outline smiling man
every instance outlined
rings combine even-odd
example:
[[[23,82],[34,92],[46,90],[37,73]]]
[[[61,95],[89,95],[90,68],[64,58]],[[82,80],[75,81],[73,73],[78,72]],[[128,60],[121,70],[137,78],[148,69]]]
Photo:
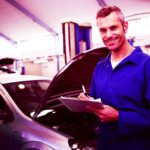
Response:
[[[98,12],[96,17],[97,21],[97,25],[100,32],[101,37],[106,47],[110,50],[110,54],[105,58],[98,63],[95,68],[92,79],[90,92],[90,96],[96,98],[101,98],[104,105],[104,109],[99,108],[95,107],[89,107],[90,110],[97,115],[100,120],[99,140],[98,145],[98,150],[150,150],[150,145],[149,143],[150,139],[150,56],[146,55],[140,48],[134,47],[130,45],[126,37],[126,33],[128,29],[128,24],[125,20],[123,15],[121,11],[117,6],[113,6],[103,8]],[[84,95],[82,92],[78,97],[80,99],[84,99],[88,100],[89,96]]]
[[[112,53],[111,58],[112,61],[116,61],[118,62],[122,60],[132,52],[134,48],[129,44],[127,38],[126,39],[126,34],[128,27],[128,21],[127,23],[124,19],[124,17],[120,9],[116,7],[111,7],[107,9],[105,8],[104,7],[103,11],[99,11],[97,14],[97,25],[101,35],[103,42],[108,49],[111,50]]]

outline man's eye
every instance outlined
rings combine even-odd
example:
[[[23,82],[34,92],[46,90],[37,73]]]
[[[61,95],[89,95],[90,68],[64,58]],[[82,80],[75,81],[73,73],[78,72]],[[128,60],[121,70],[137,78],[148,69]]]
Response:
[[[104,29],[100,29],[100,31],[101,33],[105,33],[107,31]]]
[[[117,26],[112,26],[111,29],[112,31],[117,29]]]

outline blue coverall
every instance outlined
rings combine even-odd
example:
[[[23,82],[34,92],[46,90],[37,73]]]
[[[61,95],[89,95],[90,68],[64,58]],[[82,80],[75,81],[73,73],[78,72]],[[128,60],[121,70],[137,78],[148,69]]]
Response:
[[[150,150],[150,56],[144,53],[140,48],[141,47],[136,47],[132,53],[123,60],[113,69],[112,68],[110,60],[111,53],[105,58],[98,63],[95,68],[92,79],[91,86],[90,95],[96,98],[101,98],[104,104],[109,105],[113,107],[119,111],[119,116],[118,121],[105,123],[100,122],[99,135],[98,150]]]

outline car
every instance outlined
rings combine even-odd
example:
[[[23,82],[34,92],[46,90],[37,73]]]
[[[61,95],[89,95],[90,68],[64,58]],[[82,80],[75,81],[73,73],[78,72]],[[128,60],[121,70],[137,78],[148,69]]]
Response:
[[[44,77],[23,75],[9,74],[0,75],[0,143],[0,149],[11,150],[9,149],[18,150],[95,150],[97,143],[97,134],[99,123],[98,118],[94,114],[90,113],[85,113],[75,112],[71,111],[59,101],[60,96],[66,96],[77,97],[82,90],[82,84],[84,84],[87,92],[89,92],[91,76],[95,66],[97,62],[105,57],[110,51],[104,47],[103,48],[99,48],[88,50],[76,56],[61,69],[55,76],[52,80],[48,79]]]

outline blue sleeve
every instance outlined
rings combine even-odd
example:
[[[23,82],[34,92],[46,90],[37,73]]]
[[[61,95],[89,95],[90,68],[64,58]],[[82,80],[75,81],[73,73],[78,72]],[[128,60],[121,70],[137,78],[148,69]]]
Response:
[[[148,134],[150,134],[150,110],[145,110],[147,109],[143,110],[143,112],[126,112],[120,111],[119,114],[119,132],[122,134],[127,135],[144,134],[145,134],[145,132]]]
[[[118,121],[119,128],[119,132],[122,134],[126,134],[130,135],[135,134],[150,134],[150,60],[148,60],[145,66],[145,87],[143,97],[143,101],[145,101],[145,108],[142,107],[140,108],[136,111],[119,111],[119,123]]]

